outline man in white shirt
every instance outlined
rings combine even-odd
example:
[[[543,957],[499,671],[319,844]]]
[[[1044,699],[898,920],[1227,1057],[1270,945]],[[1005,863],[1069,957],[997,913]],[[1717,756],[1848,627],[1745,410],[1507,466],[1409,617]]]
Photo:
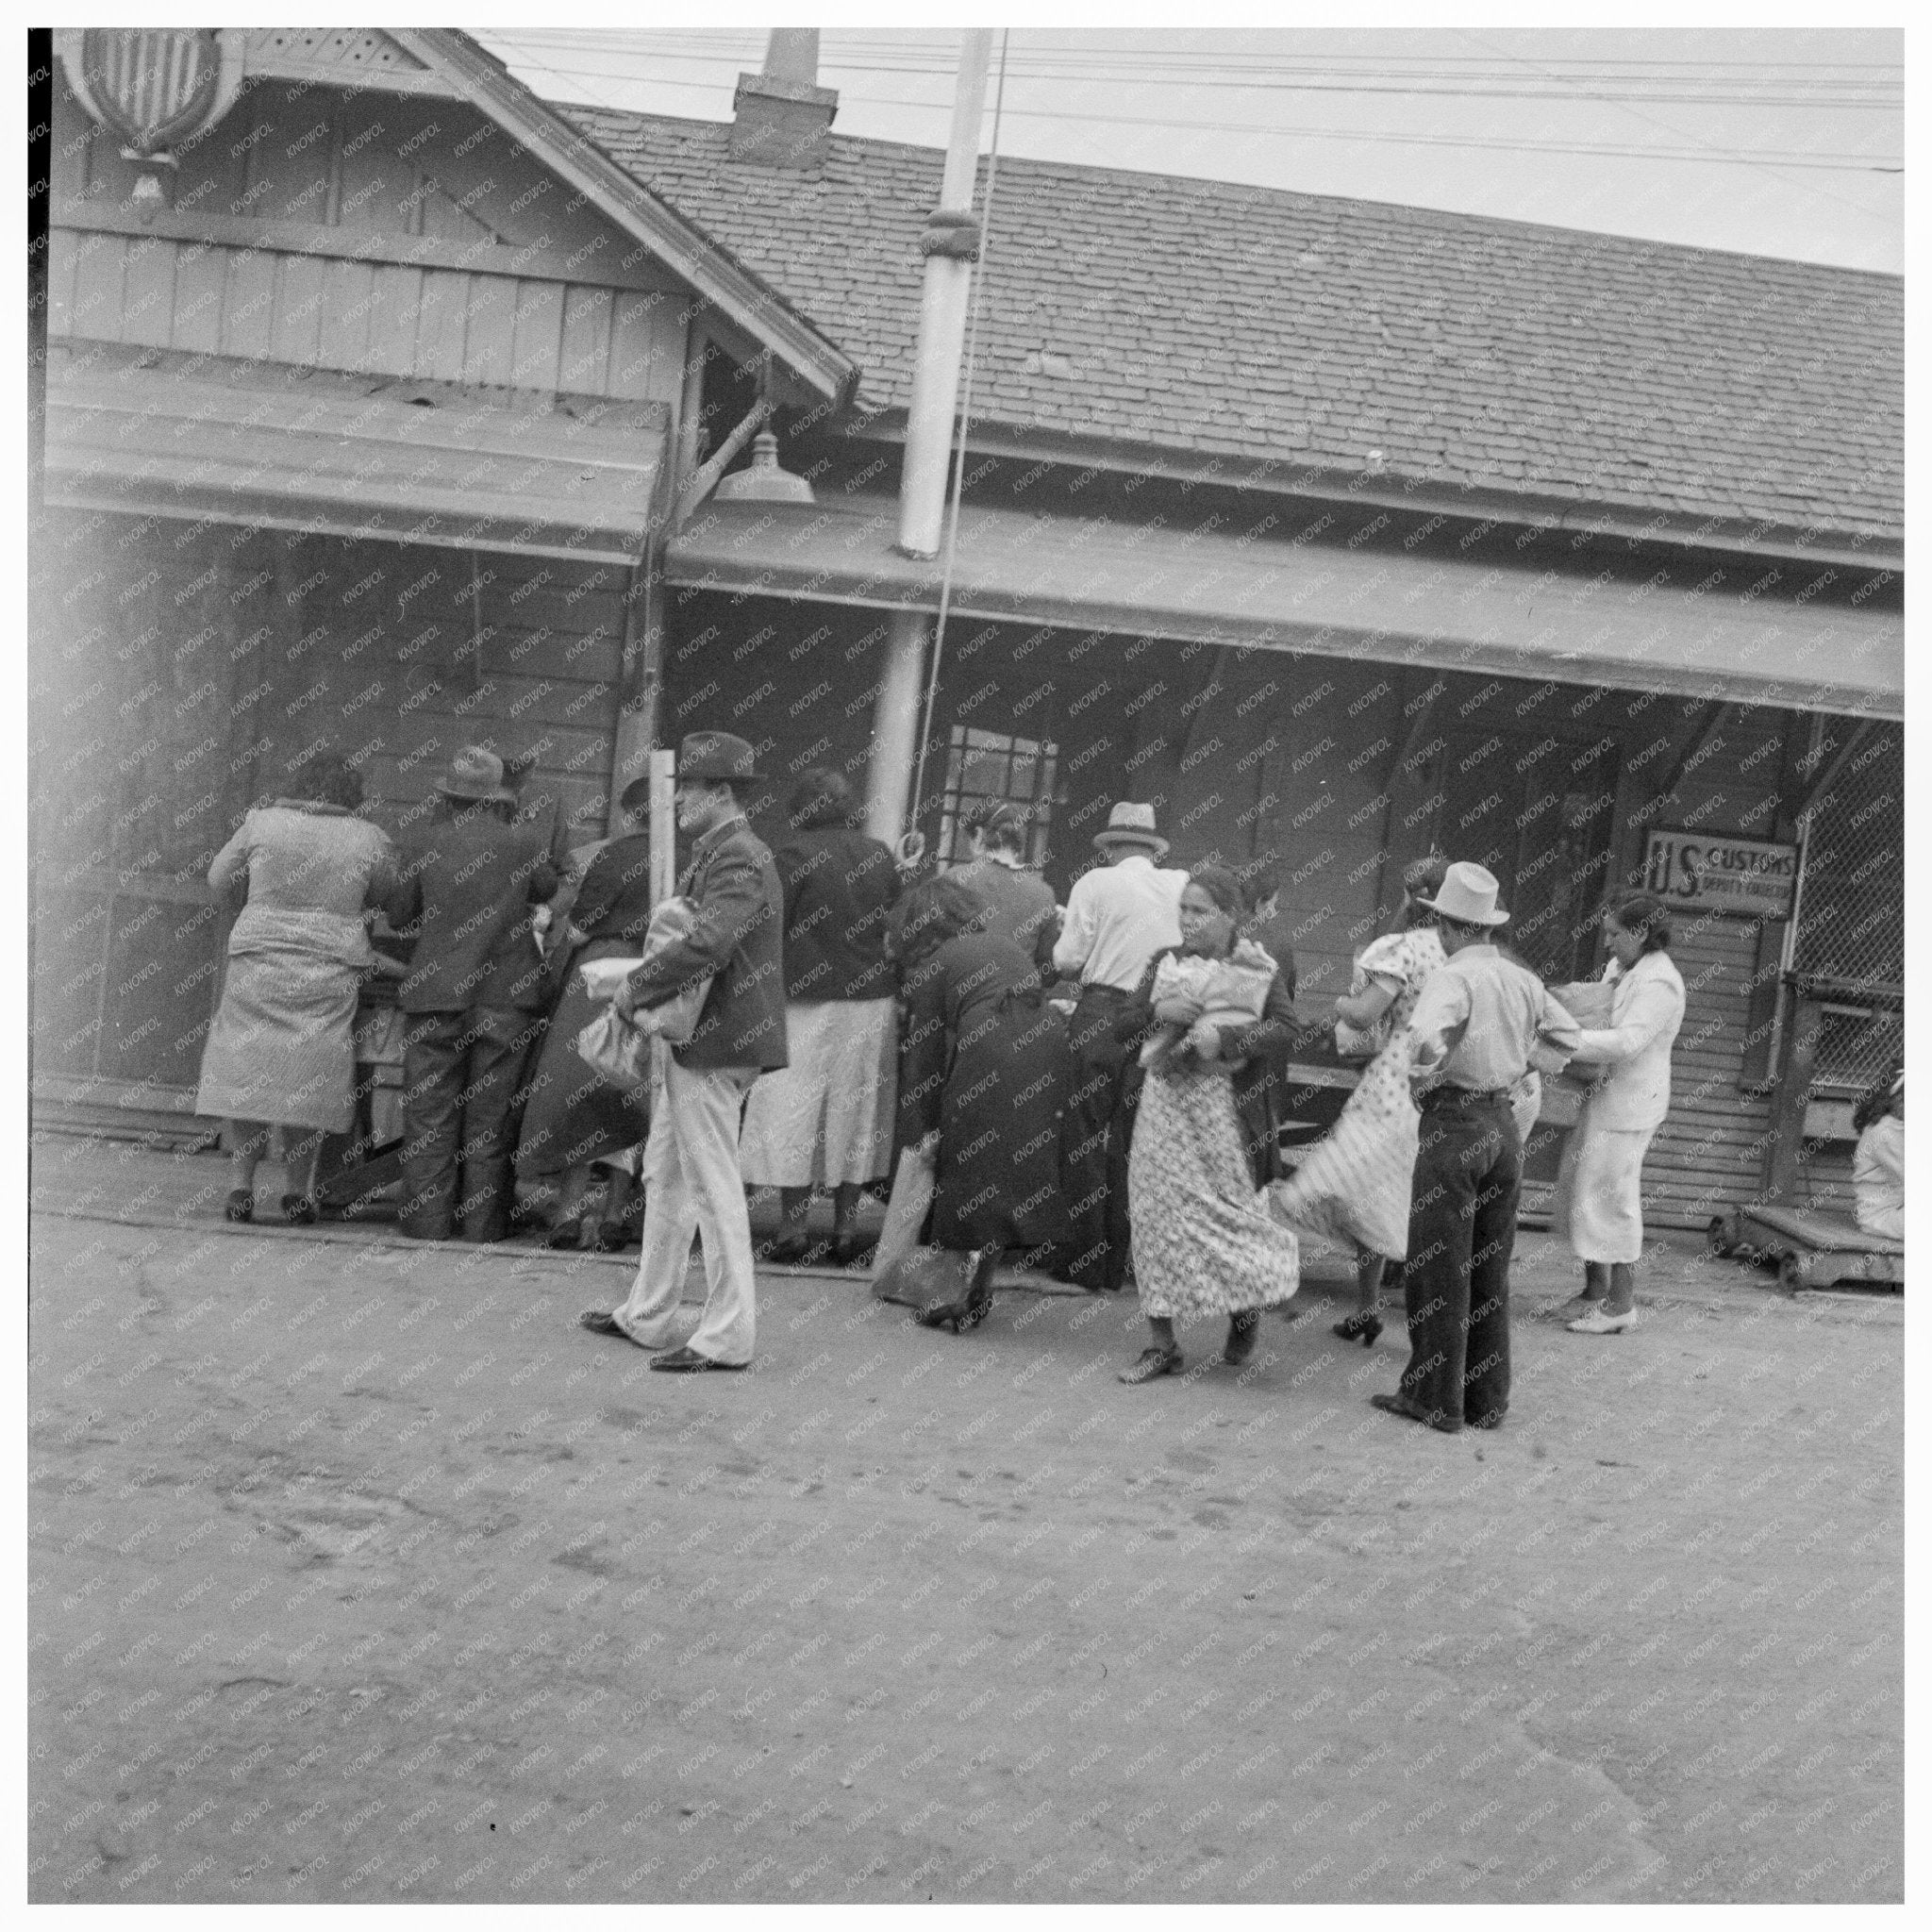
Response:
[[[1060,1273],[1089,1291],[1124,1289],[1128,1260],[1127,1153],[1132,1127],[1132,1102],[1124,1090],[1125,1046],[1114,1037],[1114,1021],[1158,952],[1180,945],[1178,908],[1188,874],[1157,865],[1170,848],[1157,831],[1153,806],[1121,801],[1112,807],[1108,826],[1093,841],[1105,862],[1077,879],[1070,891],[1065,921],[1053,951],[1053,965],[1063,977],[1079,980],[1080,993],[1068,1036],[1071,1077],[1062,1131],[1061,1168],[1068,1212],[1074,1230]]]

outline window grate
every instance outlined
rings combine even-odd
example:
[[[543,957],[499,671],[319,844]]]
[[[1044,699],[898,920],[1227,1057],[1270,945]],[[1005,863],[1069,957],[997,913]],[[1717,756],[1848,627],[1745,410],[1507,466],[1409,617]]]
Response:
[[[1035,867],[1044,862],[1049,838],[1058,751],[1055,743],[955,724],[951,731],[939,837],[939,862],[947,867],[969,858],[966,820],[981,800],[993,799],[1024,807],[1027,819],[1025,861]]]

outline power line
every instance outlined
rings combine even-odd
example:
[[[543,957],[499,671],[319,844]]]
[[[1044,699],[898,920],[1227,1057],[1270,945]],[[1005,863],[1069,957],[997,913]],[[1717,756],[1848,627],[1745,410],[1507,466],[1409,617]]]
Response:
[[[1825,172],[1903,173],[1903,163],[1842,151],[1810,152],[1765,149],[1723,150],[1708,142],[1674,148],[1634,144],[1543,142],[1530,140],[1335,129],[1302,125],[1190,121],[1162,117],[1054,109],[1025,109],[1008,106],[1007,115],[1056,123],[1077,122],[1115,125],[1141,125],[1181,132],[1248,133],[1274,137],[1335,141],[1354,144],[1384,143],[1492,151],[1559,154],[1674,162],[1744,165],[1776,162],[1789,167]],[[631,84],[716,93],[715,84],[639,76],[614,76],[607,72],[537,65],[563,79],[628,80]],[[846,101],[904,109],[943,111],[945,104],[846,92]],[[620,112],[633,111],[608,101],[594,104]]]
[[[1662,105],[1902,111],[1902,99],[1818,92],[1822,88],[1844,88],[1843,80],[1752,81],[1742,75],[1728,85],[1757,87],[1757,92],[1690,92],[1653,76],[1614,72],[1587,91],[1556,76],[1556,86],[1531,86],[1501,70],[1465,77],[1391,69],[1341,70],[1304,65],[1274,67],[1264,77],[1252,73],[1220,78],[1228,62],[1193,73],[1170,70],[1164,62],[1140,68],[1131,59],[1112,53],[1099,59],[1042,53],[1035,57],[1033,78],[1145,85],[1150,83],[1256,92],[1381,93],[1418,97],[1527,99],[1602,102],[1648,101]],[[605,49],[659,63],[733,65],[753,57],[749,52],[689,53],[538,33],[503,36],[520,48],[539,45],[577,53]],[[827,53],[821,66],[836,73],[901,74],[945,79],[948,68],[914,58],[869,61]],[[1606,83],[1624,80],[1630,84],[1621,89]]]

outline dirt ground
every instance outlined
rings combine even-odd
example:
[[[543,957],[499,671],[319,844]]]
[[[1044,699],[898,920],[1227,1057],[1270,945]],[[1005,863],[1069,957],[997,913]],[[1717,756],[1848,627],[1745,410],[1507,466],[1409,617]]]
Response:
[[[1399,1322],[1368,1352],[1333,1338],[1334,1291],[1311,1281],[1297,1323],[1270,1319],[1259,1363],[1127,1389],[1113,1378],[1141,1344],[1136,1308],[1116,1299],[1009,1291],[975,1334],[931,1335],[850,1281],[796,1276],[761,1283],[758,1361],[744,1375],[654,1375],[642,1352],[576,1328],[577,1311],[622,1297],[628,1263],[228,1227],[143,1203],[142,1170],[83,1149],[32,1223],[29,1895],[41,1901],[1894,1901],[1902,1897],[1902,1300],[1872,1293],[1800,1296],[1677,1241],[1644,1276],[1638,1330],[1590,1341],[1537,1313],[1572,1287],[1568,1261],[1525,1234],[1517,1267],[1514,1407],[1501,1432],[1443,1438],[1370,1409],[1404,1360]],[[222,1182],[207,1159],[176,1165],[171,1199]],[[1216,1336],[1184,1331],[1191,1363],[1210,1363]],[[37,1185],[64,1149],[41,1143]]]

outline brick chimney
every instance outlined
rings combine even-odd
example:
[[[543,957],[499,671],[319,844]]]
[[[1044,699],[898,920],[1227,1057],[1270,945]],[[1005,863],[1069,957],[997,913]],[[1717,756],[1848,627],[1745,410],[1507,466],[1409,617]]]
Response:
[[[734,100],[735,114],[729,151],[731,159],[817,175],[822,170],[827,154],[829,128],[837,111],[838,92],[817,86],[818,29],[775,27],[771,30],[763,70],[759,75],[741,74]]]

